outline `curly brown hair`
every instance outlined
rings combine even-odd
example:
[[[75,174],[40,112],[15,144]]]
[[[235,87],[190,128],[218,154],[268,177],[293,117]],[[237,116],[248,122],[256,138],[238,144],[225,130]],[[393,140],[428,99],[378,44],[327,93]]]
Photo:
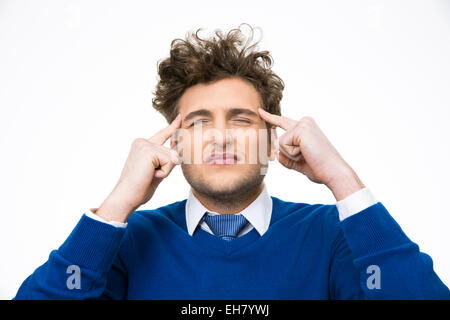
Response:
[[[214,30],[217,38],[201,39],[198,34],[203,28],[199,28],[195,33],[187,33],[186,40],[176,39],[171,42],[170,56],[157,63],[159,78],[152,102],[155,109],[162,113],[169,123],[176,117],[178,108],[177,104],[186,89],[196,84],[203,83],[211,83],[225,78],[236,77],[249,81],[260,94],[262,101],[262,108],[271,113],[280,115],[280,103],[284,86],[283,80],[271,70],[273,61],[269,51],[259,51],[255,50],[259,42],[249,45],[253,39],[254,29],[249,24],[243,23],[236,29],[232,29],[225,36],[221,30]],[[252,33],[244,44],[244,37],[241,31],[241,25],[248,25]]]

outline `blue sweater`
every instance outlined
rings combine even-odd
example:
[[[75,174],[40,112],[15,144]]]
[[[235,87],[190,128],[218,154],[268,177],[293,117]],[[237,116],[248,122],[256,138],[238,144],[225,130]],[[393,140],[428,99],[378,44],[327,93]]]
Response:
[[[191,236],[187,233],[185,217],[186,199],[154,210],[136,211],[128,218],[128,228],[118,228],[92,219],[83,215],[73,231],[59,249],[51,252],[48,260],[23,282],[14,299],[450,299],[450,292],[434,272],[431,258],[407,237],[380,202],[340,222],[336,205],[311,204],[287,202],[273,196],[273,211],[269,229],[261,237],[254,228],[249,233],[229,242],[216,237],[200,228]],[[73,285],[74,275],[79,281],[79,286]],[[73,270],[74,266],[79,268],[78,273]]]

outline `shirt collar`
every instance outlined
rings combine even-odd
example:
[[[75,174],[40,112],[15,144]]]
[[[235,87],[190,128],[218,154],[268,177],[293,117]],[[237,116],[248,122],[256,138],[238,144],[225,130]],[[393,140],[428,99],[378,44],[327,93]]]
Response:
[[[257,198],[248,206],[243,210],[236,214],[242,214],[257,231],[262,236],[267,230],[269,226],[272,212],[272,198],[269,196],[265,183],[264,188]],[[186,204],[186,213],[185,211],[187,229],[188,233],[192,236],[195,230],[206,211],[216,213],[205,208],[192,192],[190,188],[188,198]]]

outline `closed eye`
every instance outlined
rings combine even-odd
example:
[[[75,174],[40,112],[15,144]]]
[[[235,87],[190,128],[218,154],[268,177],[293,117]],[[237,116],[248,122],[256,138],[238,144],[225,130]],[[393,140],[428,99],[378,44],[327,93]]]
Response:
[[[249,119],[243,118],[234,118],[230,120],[237,122],[248,124],[252,123],[253,122]],[[198,119],[194,121],[187,127],[189,128],[195,126],[195,124],[200,123],[205,123],[209,121],[209,119]]]
[[[199,119],[194,121],[187,127],[192,127],[197,123],[203,123],[209,120],[207,119]]]
[[[241,122],[247,123],[251,123],[252,122],[248,119],[242,118],[235,118],[231,120]]]

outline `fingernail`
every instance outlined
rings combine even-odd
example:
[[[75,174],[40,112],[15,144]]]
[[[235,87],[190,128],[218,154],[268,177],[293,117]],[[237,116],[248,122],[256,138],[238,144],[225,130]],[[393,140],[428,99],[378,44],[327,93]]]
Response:
[[[173,119],[172,123],[174,123],[178,121],[180,117],[180,114],[178,114],[175,119]]]

